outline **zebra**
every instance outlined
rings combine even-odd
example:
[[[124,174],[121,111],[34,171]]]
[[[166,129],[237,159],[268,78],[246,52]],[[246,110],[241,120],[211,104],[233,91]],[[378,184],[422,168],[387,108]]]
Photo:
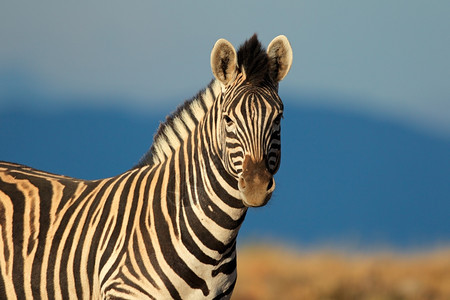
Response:
[[[268,202],[275,188],[274,175],[279,168],[281,151],[280,125],[283,114],[283,104],[278,94],[278,84],[288,73],[292,63],[292,49],[287,38],[281,35],[273,39],[265,51],[255,34],[236,50],[230,42],[219,38],[211,51],[211,66],[214,77],[208,86],[183,104],[160,125],[149,150],[134,167],[117,176],[98,180],[82,180],[38,170],[22,165],[6,162],[0,162],[0,299],[229,299],[236,283],[236,238],[248,208],[262,206]]]

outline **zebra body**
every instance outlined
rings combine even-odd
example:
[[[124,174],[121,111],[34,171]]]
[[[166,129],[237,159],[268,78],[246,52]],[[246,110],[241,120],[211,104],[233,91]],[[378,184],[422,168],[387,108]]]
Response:
[[[16,164],[0,162],[0,298],[22,299],[229,299],[236,281],[236,238],[248,207],[265,205],[275,188],[273,177],[278,168],[280,159],[280,122],[283,106],[277,94],[278,83],[288,72],[292,59],[292,51],[286,38],[282,36],[275,38],[264,53],[255,35],[236,52],[229,42],[219,39],[211,53],[211,65],[215,78],[208,87],[182,106],[160,126],[150,150],[135,167],[120,175],[102,180],[86,181],[40,171]]]

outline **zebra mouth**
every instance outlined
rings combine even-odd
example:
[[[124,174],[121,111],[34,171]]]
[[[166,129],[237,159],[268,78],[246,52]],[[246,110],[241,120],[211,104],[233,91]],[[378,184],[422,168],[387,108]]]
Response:
[[[252,158],[247,155],[244,160],[243,167],[243,173],[239,176],[238,185],[242,200],[245,206],[250,207],[257,207],[265,205],[270,199],[275,187],[275,181],[272,174],[267,169],[264,161],[254,162]]]
[[[259,180],[259,178],[254,179],[250,181],[243,176],[239,177],[239,184],[238,184],[242,200],[244,205],[248,207],[258,207],[263,206],[268,203],[275,188],[275,181],[272,176],[268,182]]]

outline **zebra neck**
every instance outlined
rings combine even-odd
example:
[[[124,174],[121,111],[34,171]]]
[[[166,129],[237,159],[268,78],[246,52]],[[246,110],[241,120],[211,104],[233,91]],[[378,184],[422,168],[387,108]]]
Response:
[[[217,238],[225,243],[233,243],[237,235],[241,224],[245,217],[247,208],[243,204],[240,198],[237,179],[228,173],[225,169],[219,153],[216,134],[217,128],[217,111],[216,102],[205,117],[202,125],[197,129],[198,133],[196,135],[203,138],[195,139],[196,154],[192,158],[192,162],[189,167],[189,172],[192,171],[192,180],[194,181],[195,193],[195,202],[201,209],[201,213],[206,220],[211,220],[207,227]]]
[[[239,193],[236,179],[231,177],[224,169],[218,153],[217,132],[217,117],[220,104],[222,88],[220,83],[215,80],[194,98],[183,105],[162,124],[154,138],[154,142],[149,152],[140,163],[141,167],[150,165],[159,179],[162,190],[158,198],[168,203],[160,205],[167,207],[170,218],[175,222],[180,222],[173,227],[175,236],[179,236],[195,228],[204,241],[209,240],[216,245],[212,248],[222,247],[226,248],[233,243],[240,225],[243,220],[246,210],[239,198]]]
[[[204,166],[209,164],[199,155],[192,154],[191,158],[185,156],[190,154],[182,148],[164,162],[153,167],[141,167],[142,172],[150,172],[148,179],[151,183],[146,193],[149,200],[143,198],[141,202],[147,207],[146,221],[140,224],[149,224],[150,228],[141,230],[148,232],[156,232],[161,243],[161,252],[172,253],[181,246],[195,255],[206,255],[201,259],[220,261],[234,251],[237,233],[245,215],[246,209],[241,207],[234,207],[227,202],[233,203],[237,199],[227,199],[223,196],[230,197],[225,188],[217,183],[221,181],[215,174],[219,171],[213,165],[211,170]],[[155,220],[164,220],[164,222],[156,222]]]
[[[174,219],[178,220],[181,235],[184,227],[192,229],[202,242],[219,253],[224,252],[234,245],[237,234],[246,212],[246,208],[238,197],[240,196],[236,179],[226,172],[220,159],[212,149],[215,148],[211,131],[204,126],[198,126],[190,139],[186,140],[177,151],[160,166],[163,171],[168,182],[161,185],[167,186],[166,195],[167,205],[174,204],[168,208],[173,208],[179,215]],[[202,124],[211,124],[209,118],[211,114],[209,112]]]

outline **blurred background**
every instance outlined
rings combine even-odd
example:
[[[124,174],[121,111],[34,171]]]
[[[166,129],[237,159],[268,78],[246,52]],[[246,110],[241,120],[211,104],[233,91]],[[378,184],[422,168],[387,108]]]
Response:
[[[450,240],[450,34],[450,2],[444,1],[401,0],[397,1],[312,1],[201,1],[181,3],[146,1],[98,1],[92,3],[41,1],[35,3],[9,2],[0,3],[0,159],[24,164],[51,172],[87,179],[103,178],[118,174],[132,167],[149,148],[159,123],[183,101],[192,97],[211,81],[210,52],[217,38],[226,38],[237,47],[256,32],[265,47],[276,35],[285,34],[293,46],[294,60],[290,73],[280,85],[280,94],[286,106],[282,130],[282,165],[276,177],[277,188],[271,202],[264,208],[250,210],[240,233],[239,279],[234,299],[364,299],[366,290],[382,299],[444,299],[450,295],[450,268],[448,248]],[[310,279],[319,274],[330,274],[330,267],[351,273],[337,273],[341,280]],[[414,275],[423,265],[436,267],[420,274],[430,273],[433,280]],[[399,265],[397,273],[388,271],[374,267]],[[348,287],[358,286],[355,278],[361,279],[360,288],[350,291]],[[403,273],[398,282],[390,276]],[[317,287],[310,282],[326,282]],[[294,287],[289,297],[280,291],[290,291]],[[309,293],[299,289],[310,286]]]

